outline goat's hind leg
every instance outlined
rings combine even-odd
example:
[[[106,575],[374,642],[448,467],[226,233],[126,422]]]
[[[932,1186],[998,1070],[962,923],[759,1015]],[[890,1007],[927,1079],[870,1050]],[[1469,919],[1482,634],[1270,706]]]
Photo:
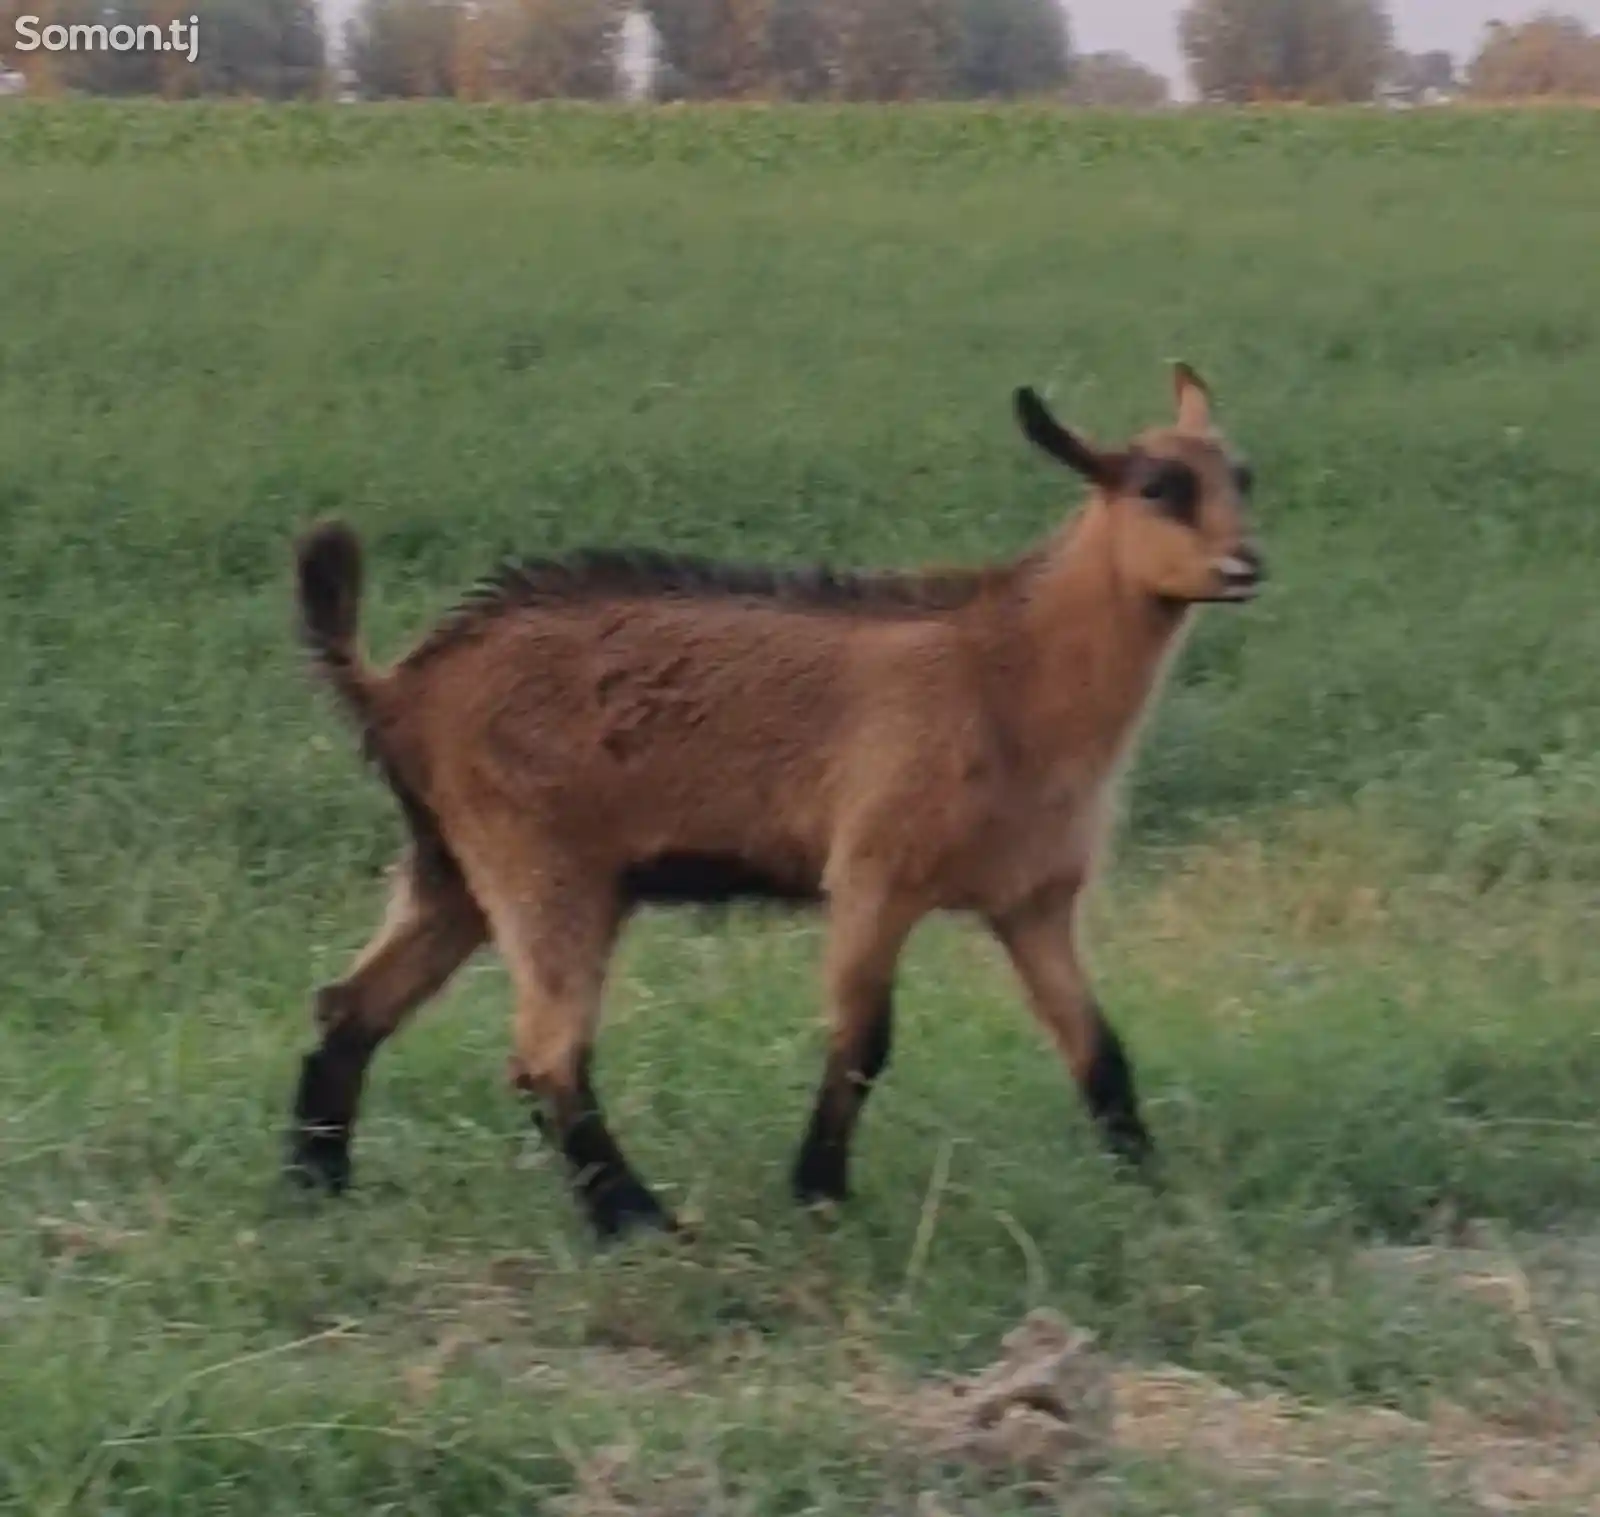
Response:
[[[448,858],[430,858],[412,848],[396,866],[385,922],[343,978],[316,991],[313,1014],[322,1034],[318,1046],[305,1056],[295,1097],[286,1168],[291,1178],[306,1186],[342,1193],[350,1179],[350,1144],[367,1068],[377,1049],[421,1003],[438,992],[486,939],[486,923],[464,882]]]
[[[620,925],[621,911],[609,881],[580,865],[566,863],[554,850],[506,850],[503,844],[492,854],[467,864],[514,987],[512,1083],[533,1101],[533,1117],[544,1137],[562,1152],[574,1194],[596,1235],[608,1240],[642,1227],[675,1232],[677,1225],[633,1169],[608,1127],[593,1082],[594,1047],[599,1024],[607,963]],[[543,857],[520,858],[522,852],[542,852]]]

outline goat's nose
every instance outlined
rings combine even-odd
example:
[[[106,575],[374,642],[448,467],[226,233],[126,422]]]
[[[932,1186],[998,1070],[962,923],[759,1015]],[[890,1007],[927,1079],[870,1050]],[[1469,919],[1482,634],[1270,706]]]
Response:
[[[1261,553],[1254,543],[1245,542],[1236,545],[1232,552],[1218,561],[1215,568],[1221,582],[1223,599],[1244,600],[1253,598],[1264,578],[1264,563]]]

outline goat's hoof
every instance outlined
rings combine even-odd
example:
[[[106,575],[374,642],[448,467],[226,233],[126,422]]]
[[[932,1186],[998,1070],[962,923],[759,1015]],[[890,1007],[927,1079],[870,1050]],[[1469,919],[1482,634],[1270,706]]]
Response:
[[[352,1170],[348,1135],[302,1130],[293,1136],[284,1169],[286,1178],[303,1189],[321,1191],[334,1196],[343,1195],[349,1188]]]
[[[804,1211],[823,1217],[834,1217],[850,1199],[849,1192],[827,1189],[803,1188],[796,1186],[793,1193],[796,1205]]]
[[[1153,1192],[1158,1194],[1166,1192],[1168,1188],[1168,1178],[1159,1154],[1152,1151],[1142,1157],[1131,1169],[1131,1179]]]
[[[588,1209],[592,1226],[599,1241],[604,1244],[618,1242],[631,1235],[652,1232],[681,1236],[684,1230],[676,1217],[665,1209],[642,1185],[632,1184],[591,1199]]]
[[[845,1204],[849,1199],[849,1191],[843,1186],[803,1185],[797,1180],[793,1187],[794,1199],[807,1218],[826,1232],[831,1232],[840,1225]]]
[[[1111,1134],[1107,1141],[1107,1152],[1123,1176],[1156,1190],[1164,1188],[1162,1173],[1161,1155],[1146,1132],[1139,1130]]]
[[[850,1200],[850,1189],[843,1169],[837,1163],[813,1160],[807,1156],[797,1164],[791,1176],[791,1192],[797,1204],[806,1209],[832,1211]]]
[[[799,1202],[804,1221],[825,1237],[838,1233],[844,1224],[844,1209],[840,1200],[832,1197],[816,1196]]]

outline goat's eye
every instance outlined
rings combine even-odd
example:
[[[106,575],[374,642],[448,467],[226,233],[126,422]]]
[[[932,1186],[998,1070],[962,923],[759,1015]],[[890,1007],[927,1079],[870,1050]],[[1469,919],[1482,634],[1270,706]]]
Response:
[[[1144,498],[1156,504],[1168,515],[1179,521],[1191,523],[1196,519],[1199,496],[1199,482],[1193,471],[1182,463],[1168,463],[1160,466],[1143,487],[1141,493]]]
[[[1254,492],[1256,478],[1254,468],[1245,462],[1235,466],[1234,475],[1235,488],[1240,495],[1247,497]]]

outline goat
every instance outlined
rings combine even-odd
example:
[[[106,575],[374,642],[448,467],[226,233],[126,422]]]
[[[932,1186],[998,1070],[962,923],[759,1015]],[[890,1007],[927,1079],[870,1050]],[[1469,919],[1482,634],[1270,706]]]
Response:
[[[1197,605],[1253,599],[1265,571],[1247,522],[1251,474],[1213,426],[1209,388],[1187,364],[1175,364],[1176,422],[1104,451],[1060,425],[1031,388],[1014,392],[1024,436],[1091,486],[1085,507],[1035,549],[1006,564],[940,573],[777,571],[660,555],[599,551],[508,566],[481,584],[399,663],[380,671],[359,650],[362,551],[348,527],[324,522],[296,543],[302,636],[399,803],[411,836],[394,874],[386,921],[346,975],[314,996],[320,1041],[302,1062],[286,1169],[304,1184],[343,1191],[362,1083],[374,1051],[486,941],[498,948],[514,986],[512,1079],[565,1159],[576,1198],[601,1238],[637,1225],[676,1226],[612,1139],[593,1089],[592,1062],[608,960],[627,918],[641,905],[764,898],[826,906],[829,1037],[824,1073],[790,1183],[805,1204],[845,1200],[851,1141],[865,1102],[890,1057],[895,965],[914,925],[935,910],[975,915],[996,935],[1112,1152],[1138,1168],[1153,1154],[1128,1059],[1079,962],[1076,912],[1110,824],[1114,786]]]

